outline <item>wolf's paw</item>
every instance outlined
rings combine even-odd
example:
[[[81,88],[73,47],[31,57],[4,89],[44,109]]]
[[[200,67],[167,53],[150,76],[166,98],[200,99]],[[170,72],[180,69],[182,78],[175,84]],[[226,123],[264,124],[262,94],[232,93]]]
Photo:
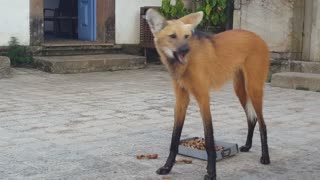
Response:
[[[204,178],[204,180],[216,180],[216,178],[214,177],[210,177],[209,175],[205,175]]]
[[[241,152],[248,152],[251,148],[251,146],[243,145],[245,146],[242,146],[239,148]]]
[[[160,168],[155,172],[160,175],[165,175],[170,173],[171,169],[170,167],[164,166]]]
[[[266,164],[264,165],[270,164],[270,160],[269,156],[262,156],[260,159],[261,164]]]

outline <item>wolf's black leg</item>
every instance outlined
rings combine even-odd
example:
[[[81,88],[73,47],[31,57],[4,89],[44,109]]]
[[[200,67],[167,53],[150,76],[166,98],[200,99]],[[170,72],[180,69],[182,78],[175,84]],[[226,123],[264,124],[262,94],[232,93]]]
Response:
[[[164,175],[170,173],[171,170],[175,162],[176,156],[178,152],[178,148],[180,140],[180,138],[183,126],[183,123],[176,123],[175,121],[174,131],[173,129],[171,144],[170,149],[170,153],[164,166],[160,168],[157,170],[157,174]]]
[[[189,96],[188,92],[184,89],[179,87],[178,85],[174,84],[175,86],[176,101],[175,110],[175,118],[170,149],[170,153],[164,166],[158,169],[156,172],[161,175],[168,174],[171,170],[175,162],[175,159],[178,152],[178,148],[185,118],[186,112],[189,102]]]
[[[205,140],[206,149],[208,157],[207,172],[208,173],[205,177],[204,179],[207,180],[215,180],[216,178],[216,152],[214,147],[215,147],[213,132],[212,122],[210,118],[210,120],[206,120],[205,118],[204,122],[204,126]]]
[[[248,131],[246,143],[245,145],[240,147],[240,151],[243,152],[247,152],[251,149],[252,145],[252,141],[253,135],[257,120],[256,118],[252,118],[248,117],[247,119],[248,125]]]
[[[259,126],[261,141],[262,151],[262,155],[260,161],[263,164],[270,164],[270,160],[268,148],[267,137],[267,129],[263,119],[262,117],[262,120],[259,121]]]
[[[216,178],[216,155],[214,139],[213,131],[212,118],[210,108],[210,101],[209,92],[203,92],[202,89],[204,88],[200,88],[193,92],[193,93],[199,105],[202,118],[204,127],[205,143],[207,153],[208,157],[207,164],[207,175],[203,176],[205,180],[215,180]]]

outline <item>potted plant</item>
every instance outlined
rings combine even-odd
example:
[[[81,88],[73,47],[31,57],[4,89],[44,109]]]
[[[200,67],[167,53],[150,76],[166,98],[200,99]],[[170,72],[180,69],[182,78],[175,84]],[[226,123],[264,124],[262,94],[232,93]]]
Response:
[[[160,12],[165,18],[170,19],[177,19],[186,15],[192,12],[191,10],[186,8],[185,3],[187,3],[182,0],[176,0],[175,6],[171,4],[171,0],[162,0],[162,4],[160,10]]]
[[[203,19],[199,27],[202,30],[208,32],[218,33],[224,31],[226,28],[226,23],[228,19],[227,13],[228,7],[228,0],[193,0],[195,4],[195,11],[203,11],[204,15]]]
[[[199,24],[199,29],[206,32],[217,33],[221,32],[226,30],[226,23],[228,19],[228,6],[233,2],[229,0],[176,0],[176,4],[172,6],[171,0],[162,0],[162,4],[160,10],[161,14],[168,19],[176,19],[184,16],[192,12],[203,11],[204,15],[203,19],[200,25]]]

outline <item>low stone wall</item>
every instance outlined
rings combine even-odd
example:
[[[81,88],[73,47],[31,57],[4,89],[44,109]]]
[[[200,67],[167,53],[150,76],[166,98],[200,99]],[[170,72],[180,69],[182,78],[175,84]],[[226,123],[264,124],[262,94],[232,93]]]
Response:
[[[308,73],[287,72],[286,72],[282,72],[284,73],[277,73],[272,76],[271,86],[275,87],[288,88],[292,89],[303,90],[308,90],[318,92],[320,92],[320,74]]]
[[[294,72],[309,73],[320,74],[320,63],[316,62],[299,61],[287,60],[276,60],[272,59],[270,62],[270,73],[272,74],[282,72]]]
[[[3,78],[11,77],[10,61],[10,59],[9,58],[4,56],[0,56],[0,79]]]

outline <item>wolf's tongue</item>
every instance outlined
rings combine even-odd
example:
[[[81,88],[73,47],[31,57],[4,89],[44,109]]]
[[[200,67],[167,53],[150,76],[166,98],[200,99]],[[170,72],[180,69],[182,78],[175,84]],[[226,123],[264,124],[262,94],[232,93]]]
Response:
[[[180,54],[178,54],[178,60],[180,64],[183,64],[184,62],[184,56]]]

